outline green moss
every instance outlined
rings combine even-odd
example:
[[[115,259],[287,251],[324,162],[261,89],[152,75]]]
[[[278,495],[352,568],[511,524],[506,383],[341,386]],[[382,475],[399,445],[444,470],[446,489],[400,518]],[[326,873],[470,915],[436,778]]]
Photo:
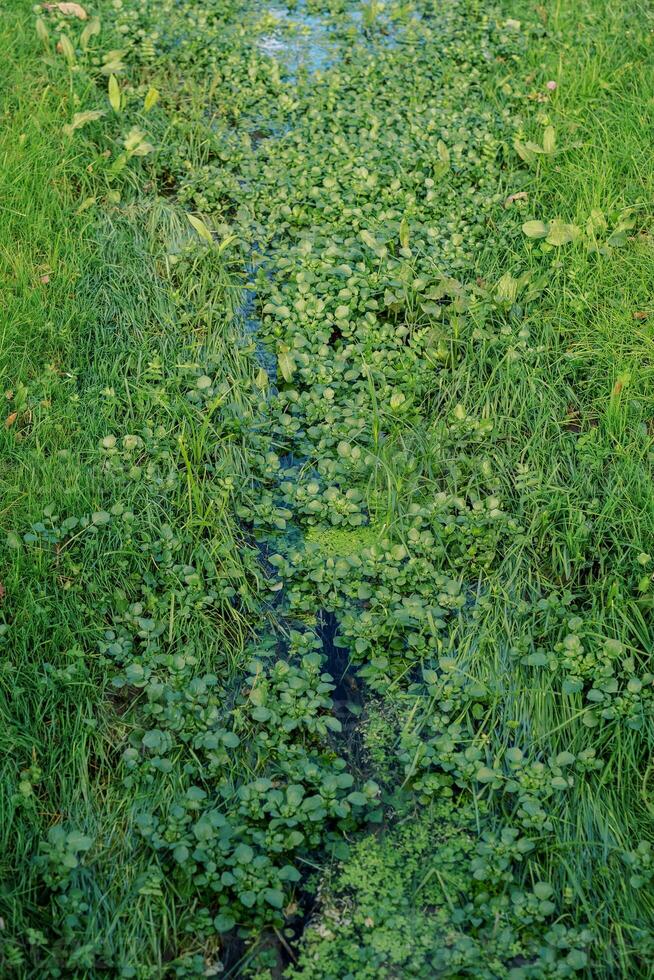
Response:
[[[372,525],[346,531],[339,528],[309,527],[306,533],[306,540],[312,544],[316,544],[325,555],[334,556],[348,556],[359,553],[362,549],[378,543],[384,531]]]

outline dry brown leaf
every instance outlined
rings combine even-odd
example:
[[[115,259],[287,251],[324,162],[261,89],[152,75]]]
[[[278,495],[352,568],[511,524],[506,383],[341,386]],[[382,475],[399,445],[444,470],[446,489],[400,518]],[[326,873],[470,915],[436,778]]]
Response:
[[[509,207],[513,202],[521,200],[528,200],[528,193],[525,191],[520,191],[508,196],[505,201],[505,207]]]
[[[6,418],[5,423],[5,428],[8,429],[13,426],[16,421],[18,412],[13,412]]]
[[[55,10],[66,16],[73,16],[85,21],[89,17],[86,11],[80,4],[73,2],[59,2],[57,3],[49,3],[45,5],[45,9],[50,10]]]
[[[633,313],[633,319],[639,321],[644,321],[648,319],[649,315],[648,311],[637,311]]]

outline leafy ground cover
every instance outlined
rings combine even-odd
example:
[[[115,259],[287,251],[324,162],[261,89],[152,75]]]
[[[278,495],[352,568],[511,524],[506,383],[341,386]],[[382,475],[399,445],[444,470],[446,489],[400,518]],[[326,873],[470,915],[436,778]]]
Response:
[[[484,977],[647,976],[654,948],[652,826],[652,367],[653,179],[647,140],[654,110],[651,13],[638,3],[553,2],[538,6],[431,0],[390,4],[311,0],[273,8],[251,1],[97,0],[96,4],[13,4],[2,29],[6,44],[0,245],[5,298],[0,366],[6,409],[2,431],[1,679],[2,741],[2,964],[7,976]]]

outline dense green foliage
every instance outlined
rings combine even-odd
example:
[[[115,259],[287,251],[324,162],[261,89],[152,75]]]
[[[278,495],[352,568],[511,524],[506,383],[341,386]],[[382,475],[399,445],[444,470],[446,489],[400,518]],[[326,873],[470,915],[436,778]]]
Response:
[[[20,977],[286,976],[299,978],[647,976],[654,948],[651,758],[654,735],[652,652],[654,472],[651,344],[654,180],[643,134],[653,124],[652,23],[638,3],[554,2],[532,9],[519,2],[302,0],[274,10],[251,0],[98,0],[92,5],[20,5],[5,22],[10,44],[2,154],[0,259],[7,284],[0,364],[8,411],[0,434],[3,489],[0,612],[2,747],[2,972]]]

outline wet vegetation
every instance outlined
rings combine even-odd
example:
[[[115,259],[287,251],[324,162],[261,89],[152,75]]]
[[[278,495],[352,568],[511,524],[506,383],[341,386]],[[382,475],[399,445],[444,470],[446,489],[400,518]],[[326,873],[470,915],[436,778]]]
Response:
[[[3,293],[0,545],[1,973],[8,977],[460,978],[647,977],[654,952],[654,675],[653,175],[647,134],[654,123],[653,18],[640,2],[482,0],[299,0],[275,8],[254,0],[106,0],[32,5],[16,0],[0,25],[5,54],[0,141],[0,264]]]

